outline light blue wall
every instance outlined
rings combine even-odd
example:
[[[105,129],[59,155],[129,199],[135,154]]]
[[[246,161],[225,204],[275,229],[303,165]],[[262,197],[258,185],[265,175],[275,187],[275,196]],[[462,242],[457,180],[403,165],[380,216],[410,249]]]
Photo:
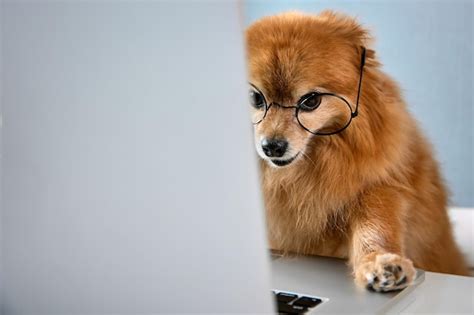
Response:
[[[386,72],[390,74],[400,83],[411,111],[420,122],[425,133],[433,144],[445,178],[452,193],[451,205],[455,206],[474,207],[473,188],[473,89],[473,23],[473,1],[374,1],[354,2],[356,1],[246,1],[244,8],[246,23],[249,24],[261,17],[289,10],[298,10],[315,13],[325,9],[332,9],[358,17],[361,22],[372,31],[376,39],[375,48]]]

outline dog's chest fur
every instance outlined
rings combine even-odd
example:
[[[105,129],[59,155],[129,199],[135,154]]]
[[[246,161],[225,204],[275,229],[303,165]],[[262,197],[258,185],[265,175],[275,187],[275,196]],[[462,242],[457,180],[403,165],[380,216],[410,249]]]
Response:
[[[276,174],[270,169],[263,169],[263,185],[269,240],[271,248],[279,251],[305,254],[329,256],[344,258],[348,258],[348,249],[350,222],[344,203],[334,201],[328,196],[326,191],[321,191],[320,185],[312,184],[309,188],[307,182],[297,177],[291,181],[287,181]]]

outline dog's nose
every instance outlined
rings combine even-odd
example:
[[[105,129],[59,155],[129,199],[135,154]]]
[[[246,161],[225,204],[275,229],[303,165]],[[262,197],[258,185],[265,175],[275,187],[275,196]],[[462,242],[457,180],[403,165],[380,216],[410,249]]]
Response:
[[[289,143],[285,140],[279,139],[263,139],[261,143],[262,149],[266,156],[271,157],[282,157],[285,153],[287,149]]]

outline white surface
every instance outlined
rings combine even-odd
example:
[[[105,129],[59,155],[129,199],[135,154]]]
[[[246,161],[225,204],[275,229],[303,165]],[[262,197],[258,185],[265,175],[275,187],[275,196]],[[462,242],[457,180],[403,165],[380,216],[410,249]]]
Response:
[[[453,229],[455,236],[456,240],[467,260],[470,267],[474,269],[474,208],[451,208],[449,212],[450,218],[453,225]]]
[[[474,278],[448,275],[436,273],[425,272],[425,280],[405,299],[411,301],[407,306],[396,313],[405,314],[474,314]],[[401,304],[406,301],[401,301]],[[395,312],[396,307],[393,308]]]

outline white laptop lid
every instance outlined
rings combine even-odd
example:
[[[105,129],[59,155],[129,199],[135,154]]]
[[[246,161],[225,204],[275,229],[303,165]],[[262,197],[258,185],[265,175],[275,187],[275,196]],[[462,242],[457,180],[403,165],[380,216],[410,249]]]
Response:
[[[3,140],[2,159],[2,268],[3,310],[5,314],[33,313],[55,314],[193,312],[264,312],[272,310],[259,190],[247,110],[243,41],[236,3],[227,1],[203,2],[160,1],[148,2],[71,1],[31,2],[6,0],[1,3]]]

